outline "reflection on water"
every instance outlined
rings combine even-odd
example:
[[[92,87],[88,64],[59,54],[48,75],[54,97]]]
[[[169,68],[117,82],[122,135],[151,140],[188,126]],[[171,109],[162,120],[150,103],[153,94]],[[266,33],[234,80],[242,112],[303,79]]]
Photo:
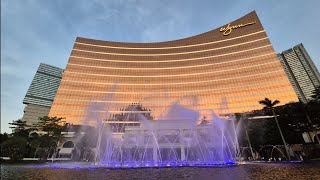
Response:
[[[187,167],[165,168],[151,168],[129,169],[113,169],[101,168],[83,167],[79,166],[71,169],[61,168],[51,168],[42,166],[30,165],[11,165],[1,164],[1,179],[106,179],[110,180],[121,179],[167,179],[165,180],[174,179],[199,179],[203,180],[208,179],[291,179],[320,179],[320,163],[307,164],[293,163],[289,164],[273,163],[259,163],[253,164],[247,164],[231,167],[222,168],[204,167]]]

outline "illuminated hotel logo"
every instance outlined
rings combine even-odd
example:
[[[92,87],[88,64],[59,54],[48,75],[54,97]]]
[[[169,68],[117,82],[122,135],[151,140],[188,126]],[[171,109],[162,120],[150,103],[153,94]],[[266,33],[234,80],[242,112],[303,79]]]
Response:
[[[231,27],[229,23],[227,27],[221,27],[220,32],[223,32],[224,37],[225,36],[229,35],[232,31],[234,29],[235,29],[247,26],[252,25],[256,23],[256,21],[248,23],[245,24],[241,24],[232,26]]]

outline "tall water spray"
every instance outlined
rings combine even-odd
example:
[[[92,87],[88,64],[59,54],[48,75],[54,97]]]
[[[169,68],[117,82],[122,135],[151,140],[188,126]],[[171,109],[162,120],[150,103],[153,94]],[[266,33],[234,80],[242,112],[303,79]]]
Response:
[[[212,119],[208,121],[210,123],[198,123],[200,113],[179,104],[179,101],[176,101],[157,120],[151,120],[147,118],[144,113],[138,113],[141,109],[140,105],[135,104],[130,106],[130,112],[134,112],[134,120],[139,125],[133,126],[123,126],[123,123],[128,123],[133,121],[133,117],[128,114],[125,118],[121,120],[118,124],[122,128],[112,126],[106,121],[99,131],[95,160],[101,165],[121,167],[126,167],[137,166],[141,167],[156,166],[187,166],[210,165],[217,165],[235,163],[237,159],[238,149],[238,144],[233,120],[227,120],[220,117],[212,111]],[[116,129],[123,129],[120,131],[113,131]]]
[[[232,164],[236,162],[238,157],[239,147],[237,140],[237,134],[232,117],[227,120],[217,115],[211,110],[211,119],[205,121],[199,122],[201,112],[195,111],[198,101],[197,97],[183,97],[192,103],[188,106],[182,104],[183,98],[173,102],[155,119],[151,115],[151,111],[144,107],[139,103],[133,103],[124,109],[120,109],[121,114],[111,114],[109,110],[117,108],[112,103],[115,91],[117,86],[117,81],[112,87],[111,91],[103,98],[96,97],[100,101],[94,100],[88,109],[84,124],[95,126],[95,132],[86,135],[90,142],[94,142],[93,153],[94,155],[93,160],[96,165],[105,165],[111,167],[129,167],[136,166],[140,167],[157,166],[188,166]],[[221,108],[227,110],[227,104],[226,99],[222,99]],[[80,141],[85,136],[80,136]],[[147,97],[144,99],[151,99]]]

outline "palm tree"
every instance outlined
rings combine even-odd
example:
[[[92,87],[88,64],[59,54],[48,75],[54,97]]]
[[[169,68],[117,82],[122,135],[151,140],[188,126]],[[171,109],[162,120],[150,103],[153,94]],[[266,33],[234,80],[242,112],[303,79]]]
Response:
[[[263,108],[270,109],[272,113],[274,118],[279,131],[284,145],[285,147],[286,153],[289,161],[290,160],[291,160],[288,150],[286,144],[287,146],[287,144],[284,138],[280,125],[279,125],[277,117],[273,108],[276,105],[280,103],[279,99],[272,102],[270,99],[266,98],[265,99],[258,102],[266,107]]]

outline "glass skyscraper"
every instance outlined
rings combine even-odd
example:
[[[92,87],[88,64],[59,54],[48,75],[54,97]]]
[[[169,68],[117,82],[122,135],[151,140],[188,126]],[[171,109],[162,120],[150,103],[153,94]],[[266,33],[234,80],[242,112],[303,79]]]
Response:
[[[163,113],[173,104],[177,103],[200,113],[200,117],[205,116],[209,118],[214,110],[217,114],[244,112],[262,108],[258,101],[267,97],[273,100],[278,100],[283,104],[298,100],[295,93],[260,21],[255,12],[251,12],[237,20],[211,31],[191,37],[172,41],[153,43],[137,43],[115,42],[96,40],[78,37],[74,45],[59,88],[50,111],[49,116],[65,117],[68,122],[80,125],[84,119],[107,118],[109,113],[120,113],[132,103],[142,104],[154,119],[161,119]]]
[[[26,104],[24,111],[24,114],[22,120],[28,122],[26,123],[30,125],[37,122],[38,118],[43,116],[47,116],[49,112],[60,83],[63,73],[63,69],[49,65],[41,63],[23,100],[23,103]]]
[[[278,57],[297,95],[300,100],[305,103],[309,101],[316,87],[320,85],[320,74],[306,50],[302,44],[299,44],[289,49],[278,54]]]

